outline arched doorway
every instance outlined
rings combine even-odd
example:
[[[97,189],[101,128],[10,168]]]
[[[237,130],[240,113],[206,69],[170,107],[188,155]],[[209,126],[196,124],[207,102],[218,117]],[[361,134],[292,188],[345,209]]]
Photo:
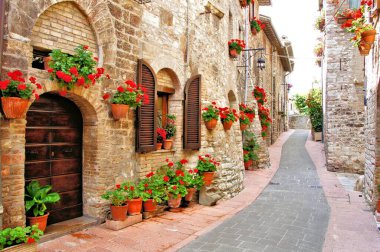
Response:
[[[83,122],[81,113],[77,106],[71,101],[56,94],[47,93],[41,96],[41,98],[32,104],[27,114],[25,154],[25,183],[27,184],[33,180],[39,181],[41,185],[51,184],[54,191],[59,193],[61,197],[60,202],[51,206],[49,218],[49,224],[51,224],[82,216],[83,212],[82,187],[82,134]]]

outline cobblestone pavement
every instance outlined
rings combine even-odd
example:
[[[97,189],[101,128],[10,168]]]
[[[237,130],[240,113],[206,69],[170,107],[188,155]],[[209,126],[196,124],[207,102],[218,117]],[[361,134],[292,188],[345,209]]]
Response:
[[[316,169],[305,148],[305,144],[309,131],[297,130],[283,146],[280,167],[270,183],[256,200],[246,208],[214,229],[195,240],[180,250],[181,252],[194,251],[268,251],[272,252],[289,251],[322,251],[325,235],[329,220],[330,210],[323,192]]]

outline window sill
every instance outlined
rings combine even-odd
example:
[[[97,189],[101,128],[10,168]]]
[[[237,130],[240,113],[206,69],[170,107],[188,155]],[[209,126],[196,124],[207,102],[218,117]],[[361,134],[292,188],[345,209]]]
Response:
[[[174,153],[177,151],[175,149],[165,150],[166,149],[162,149],[154,151],[151,153]]]

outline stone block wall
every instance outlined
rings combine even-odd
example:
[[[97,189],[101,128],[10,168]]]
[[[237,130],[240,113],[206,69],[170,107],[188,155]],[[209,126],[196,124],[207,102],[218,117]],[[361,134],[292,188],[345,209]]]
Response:
[[[289,128],[292,129],[301,129],[310,130],[311,128],[311,124],[310,119],[308,116],[300,115],[292,115],[290,116],[289,117]]]
[[[364,115],[363,92],[357,85],[362,85],[364,79],[363,66],[363,59],[359,54],[358,49],[352,46],[350,39],[352,35],[342,30],[336,22],[332,21],[326,26],[324,66],[326,65],[324,81],[326,87],[324,100],[325,98],[324,124],[325,129],[325,148],[327,160],[327,169],[330,171],[340,171],[358,173],[362,174],[364,171],[364,149],[365,145],[364,132]],[[333,20],[336,6],[328,1],[324,1],[324,5],[326,13],[326,20]],[[342,7],[343,9],[348,7],[346,2]]]

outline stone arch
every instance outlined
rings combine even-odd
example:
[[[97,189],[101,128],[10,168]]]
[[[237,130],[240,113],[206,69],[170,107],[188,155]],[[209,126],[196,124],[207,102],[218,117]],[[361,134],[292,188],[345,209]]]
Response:
[[[56,4],[67,2],[74,3],[77,8],[86,16],[95,34],[98,47],[100,64],[104,63],[111,64],[115,64],[116,57],[116,53],[108,53],[116,50],[116,32],[113,24],[112,17],[106,2],[102,0],[92,1],[70,0],[39,0],[28,2],[28,8],[20,8],[26,4],[23,0],[16,0],[9,4],[7,26],[8,30],[7,31],[10,38],[22,41],[29,41],[34,27],[39,17],[50,7]]]
[[[176,89],[174,90],[180,90],[180,83],[178,78],[176,74],[172,69],[168,68],[164,68],[160,70],[159,70],[156,75],[157,77],[157,84],[160,86]]]
[[[150,62],[148,62],[152,67],[156,73],[165,69],[174,81],[178,83],[178,86],[176,86],[176,90],[175,99],[182,98],[183,98],[184,84],[186,82],[183,70],[180,66],[174,63],[175,61],[170,57],[163,55],[158,55]]]

